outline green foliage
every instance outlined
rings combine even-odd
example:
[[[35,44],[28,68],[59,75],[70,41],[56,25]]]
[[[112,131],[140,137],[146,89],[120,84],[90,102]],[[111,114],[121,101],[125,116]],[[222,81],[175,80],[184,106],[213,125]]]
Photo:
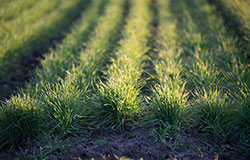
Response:
[[[22,98],[18,96],[17,97],[13,97],[0,107],[0,148],[2,148],[11,145],[20,145],[24,143],[25,141],[34,137],[41,131],[41,117],[40,110],[35,106],[37,106],[37,102],[28,96]]]
[[[43,100],[40,102],[42,106],[40,106],[43,111],[44,122],[45,128],[46,128],[60,135],[75,134],[74,132],[80,128],[84,123],[81,122],[83,118],[84,111],[83,106],[86,99],[87,92],[86,88],[81,90],[80,90],[75,86],[71,85],[73,84],[75,80],[73,79],[69,79],[69,80],[61,82],[61,84],[57,84],[53,85],[48,84],[44,90],[42,90],[43,95],[42,96]]]
[[[248,150],[247,149],[243,147],[247,146],[249,149],[250,145],[250,103],[250,90],[248,86],[244,83],[241,83],[239,87],[241,88],[239,93],[236,96],[236,102],[235,104],[236,112],[234,113],[233,122],[234,127],[238,130],[234,137],[236,142],[238,143],[238,147],[239,147],[244,150]],[[241,144],[242,142],[243,144],[243,145]]]
[[[182,78],[182,70],[183,72],[181,57],[181,53],[178,47],[178,36],[175,31],[176,31],[176,25],[175,21],[171,21],[168,5],[169,5],[170,1],[159,1],[158,3],[160,17],[159,22],[158,42],[159,46],[159,59],[155,63],[155,67],[156,75],[154,78],[156,82],[155,86],[152,87],[152,94],[149,98],[149,105],[150,113],[146,115],[146,124],[157,127],[160,127],[159,130],[166,131],[172,135],[176,134],[183,125],[184,121],[184,112],[187,106],[187,98],[188,94],[185,90],[185,86],[186,82]],[[171,26],[168,28],[166,27]]]
[[[193,108],[194,117],[196,121],[196,125],[202,130],[200,131],[211,133],[216,141],[227,142],[229,139],[231,135],[233,129],[230,122],[231,121],[233,108],[231,108],[231,103],[227,94],[220,90],[216,89],[213,89],[212,87],[208,89],[202,88],[204,89],[197,89],[196,93],[195,93],[197,97],[194,105]]]
[[[70,33],[68,33],[62,43],[63,44],[58,44],[56,49],[52,49],[50,53],[46,56],[44,60],[41,61],[42,68],[37,68],[34,78],[32,78],[31,82],[27,84],[25,88],[21,93],[22,95],[29,94],[32,96],[42,95],[39,93],[46,83],[52,83],[59,82],[61,78],[64,78],[67,72],[67,70],[71,69],[73,64],[78,64],[79,59],[77,58],[80,54],[80,52],[84,46],[83,44],[89,39],[89,36],[96,25],[100,15],[107,1],[96,0],[92,2],[88,9],[82,15],[79,21],[75,24],[73,26]]]
[[[52,49],[49,54],[45,58],[45,59],[41,61],[42,69],[37,69],[35,76],[34,81],[39,84],[41,82],[48,82],[52,83],[58,81],[59,77],[62,78],[65,76],[67,70],[69,70],[72,66],[72,64],[79,64],[79,56],[84,48],[90,44],[85,44],[90,38],[92,32],[97,24],[101,14],[102,14],[105,7],[108,1],[106,0],[102,1],[98,0],[92,1],[92,3],[82,15],[78,22],[74,24],[72,28],[70,33],[68,33],[62,43],[57,45],[56,49]]]
[[[98,127],[107,127],[123,129],[126,125],[130,124],[138,115],[138,110],[142,101],[139,96],[140,90],[144,83],[140,78],[143,71],[143,66],[142,62],[143,58],[143,55],[146,51],[146,47],[147,39],[150,33],[149,30],[149,24],[151,19],[151,15],[149,9],[149,1],[138,0],[134,0],[130,3],[131,7],[129,15],[127,20],[127,24],[125,27],[123,35],[123,40],[120,41],[120,47],[116,55],[116,60],[112,60],[113,64],[109,68],[106,74],[107,78],[106,82],[101,82],[97,87],[98,91],[92,103],[93,107],[90,108],[90,112],[92,116],[91,123],[95,124]]]
[[[154,118],[153,123],[159,123],[160,126],[162,124],[160,123],[167,124],[169,125],[167,126],[173,126],[173,128],[177,128],[181,126],[181,123],[183,123],[183,113],[186,107],[187,95],[187,94],[184,89],[185,89],[185,83],[181,85],[177,82],[176,81],[166,80],[165,83],[155,87],[153,91],[152,100],[151,107],[152,105],[152,111],[154,115],[153,120]]]
[[[34,56],[38,56],[41,52],[45,52],[48,47],[52,46],[54,40],[62,37],[67,28],[67,27],[80,12],[85,6],[84,5],[80,5],[84,0],[61,1],[59,0],[49,1],[51,0],[43,0],[37,3],[29,10],[19,15],[13,20],[2,22],[0,21],[1,28],[0,33],[1,40],[0,43],[0,87],[0,93],[1,97],[9,96],[17,86],[24,85],[23,79],[25,80],[28,76],[27,69],[26,65],[22,65],[27,63],[26,57]],[[19,81],[15,81],[12,79],[19,79]],[[84,1],[86,3],[89,1]]]
[[[184,112],[187,106],[187,100],[188,94],[185,90],[185,81],[182,80],[180,75],[182,68],[180,63],[172,61],[163,61],[163,59],[160,63],[156,64],[156,70],[158,77],[155,77],[159,83],[155,85],[152,89],[152,94],[150,104],[151,109],[153,116],[149,118],[149,122],[152,125],[171,128],[173,132],[180,129],[183,125],[184,119]]]
[[[75,135],[82,132],[84,128],[112,128],[124,130],[138,121],[152,128],[155,138],[171,148],[178,146],[180,131],[184,129],[196,128],[200,131],[213,137],[216,142],[235,145],[241,150],[247,150],[250,146],[250,105],[250,73],[248,53],[247,47],[244,47],[241,37],[226,29],[222,18],[216,13],[216,8],[205,0],[194,1],[176,0],[158,0],[153,8],[150,0],[104,0],[93,0],[78,22],[71,29],[61,44],[55,46],[41,63],[42,68],[37,69],[30,83],[20,92],[20,96],[12,96],[11,100],[6,100],[0,108],[0,149],[12,145],[22,145],[27,140],[34,138],[42,131],[56,137],[50,139],[51,143],[40,151],[40,158],[44,158],[59,148],[56,144],[60,138]],[[0,69],[2,64],[11,65],[24,55],[29,56],[39,43],[46,43],[50,36],[59,34],[60,25],[65,26],[81,7],[75,6],[83,0],[77,0],[64,2],[54,1],[48,7],[48,0],[36,2],[32,0],[17,0],[3,3],[4,7],[13,4],[17,11],[0,6],[0,14],[5,11],[6,15],[0,15],[0,23],[10,30],[11,34],[0,32],[0,36],[4,38],[0,43],[0,48],[3,47],[0,57],[11,56],[17,60],[0,61]],[[146,79],[143,75],[146,71],[145,58],[152,66],[155,72],[151,76],[153,82],[147,97],[143,96]],[[158,23],[156,36],[151,35],[152,8],[157,9]],[[150,37],[157,42],[155,46],[158,55],[150,59],[145,55],[149,50]],[[124,27],[121,26],[126,15],[126,6],[130,5],[129,13]],[[41,5],[41,13],[31,14]],[[19,7],[15,6],[23,2],[25,6]],[[19,35],[16,42],[12,35]],[[23,19],[19,17],[24,17],[22,26],[17,29]],[[241,6],[240,2],[235,2],[236,5]],[[72,14],[67,12],[74,10]],[[6,46],[1,46],[4,42]]]
[[[109,49],[113,47],[114,37],[117,36],[119,30],[124,9],[124,1],[111,1],[105,11],[105,14],[101,17],[99,22],[92,35],[89,42],[87,44],[87,49],[81,52],[80,59],[80,67],[74,67],[68,71],[68,75],[60,82],[56,83],[52,86],[49,82],[43,90],[37,90],[43,94],[39,98],[42,102],[42,107],[44,111],[44,117],[46,117],[46,122],[48,122],[48,128],[53,128],[52,131],[54,130],[58,133],[64,135],[69,133],[74,134],[75,130],[79,129],[82,124],[87,121],[82,117],[86,114],[86,103],[88,98],[89,90],[92,86],[96,76],[99,69],[105,62],[107,58],[106,54]],[[117,13],[112,16],[109,15],[112,13]]]

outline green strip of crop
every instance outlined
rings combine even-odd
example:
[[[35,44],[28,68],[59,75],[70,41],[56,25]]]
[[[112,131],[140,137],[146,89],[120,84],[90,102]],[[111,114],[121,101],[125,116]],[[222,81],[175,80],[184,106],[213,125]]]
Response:
[[[61,31],[66,28],[77,14],[79,14],[81,9],[86,6],[80,4],[83,2],[88,2],[81,0],[65,1],[60,1],[56,0],[52,2],[53,1],[43,0],[41,4],[33,8],[33,12],[24,14],[16,19],[12,22],[1,25],[0,38],[1,36],[0,45],[0,77],[1,94],[8,94],[13,86],[16,86],[16,83],[23,83],[21,82],[15,82],[13,79],[20,77],[26,74],[25,71],[25,67],[20,67],[22,66],[21,62],[24,62],[24,58],[25,56],[29,57],[32,56],[34,51],[39,51],[48,47],[53,39],[62,35]]]
[[[67,70],[71,68],[73,64],[79,64],[79,58],[76,58],[81,55],[81,51],[89,45],[85,43],[91,38],[91,34],[94,29],[97,25],[104,8],[109,0],[94,0],[85,13],[84,12],[78,23],[72,27],[72,31],[68,34],[66,36],[62,43],[57,46],[56,49],[52,49],[50,55],[49,53],[41,63],[43,69],[37,69],[36,73],[36,77],[32,80],[32,84],[40,85],[43,83],[49,83],[47,82],[53,83],[64,77]]]
[[[218,67],[216,56],[214,50],[218,48],[217,44],[218,40],[214,33],[219,27],[217,26],[218,22],[211,25],[211,22],[217,17],[204,14],[204,10],[208,10],[208,6],[204,5],[205,1],[190,1],[178,0],[179,8],[175,9],[174,15],[179,14],[179,21],[188,16],[190,21],[186,21],[187,25],[192,23],[192,27],[184,30],[188,31],[178,35],[183,35],[181,43],[183,50],[181,54],[183,58],[185,57],[184,65],[187,69],[182,76],[187,79],[187,83],[186,88],[189,90],[190,94],[189,102],[192,102],[190,107],[188,107],[188,111],[190,111],[192,119],[187,118],[185,119],[190,120],[193,124],[199,127],[201,131],[211,133],[216,141],[220,140],[224,141],[228,140],[229,136],[231,133],[229,122],[231,117],[230,102],[228,98],[228,93],[225,89],[225,83],[223,83],[223,76],[221,71]],[[177,13],[181,10],[184,14],[182,19],[182,14]]]
[[[22,16],[23,12],[30,10],[34,7],[36,3],[40,3],[43,1],[31,0],[16,0],[11,3],[7,5],[8,4],[4,4],[4,5],[5,6],[0,8],[0,24],[14,20],[14,19],[19,17]],[[3,5],[2,3],[1,3],[0,1],[1,5]]]
[[[240,32],[245,40],[249,43],[248,44],[250,43],[250,5],[249,1],[245,0],[209,0],[214,3],[218,6],[218,7],[223,13],[228,22],[229,20],[231,23],[229,24],[232,28],[233,29],[237,28],[239,30],[236,32]]]
[[[130,4],[131,6],[129,15],[127,20],[127,24],[124,29],[123,38],[120,42],[120,46],[117,51],[115,55],[117,59],[112,59],[113,64],[109,68],[106,74],[107,78],[105,81],[100,82],[97,87],[98,89],[90,106],[89,110],[90,118],[89,116],[90,123],[95,127],[111,127],[123,129],[126,125],[133,121],[138,115],[138,112],[142,101],[139,94],[141,88],[145,83],[140,80],[141,75],[143,71],[143,63],[142,63],[144,55],[148,48],[147,47],[148,38],[150,35],[150,27],[149,27],[152,16],[150,10],[149,11],[150,1],[148,0],[132,0]]]
[[[110,6],[107,10],[105,16],[101,19],[99,23],[100,23],[95,29],[95,31],[92,36],[90,40],[87,44],[87,48],[82,52],[79,58],[80,60],[80,67],[84,70],[85,74],[85,78],[88,85],[89,84],[95,80],[98,75],[108,62],[109,58],[113,56],[110,52],[112,52],[112,50],[116,43],[115,42],[119,37],[118,32],[121,26],[122,18],[124,10],[124,8],[127,4],[122,0],[116,2],[113,0],[110,5]],[[111,15],[114,14],[115,12],[115,15]]]
[[[53,84],[47,81],[43,88],[35,87],[34,90],[29,92],[21,97],[18,96],[14,97],[10,100],[6,101],[6,105],[3,106],[0,115],[0,128],[3,139],[0,139],[4,144],[12,143],[16,144],[25,138],[26,134],[15,137],[9,137],[6,133],[16,133],[17,130],[21,130],[20,133],[25,133],[31,131],[28,129],[33,128],[34,135],[38,133],[36,132],[42,129],[47,131],[62,135],[77,134],[80,128],[85,124],[85,120],[83,117],[85,111],[84,107],[86,104],[86,96],[88,96],[88,81],[86,78],[88,74],[93,75],[93,71],[97,70],[100,65],[104,64],[110,54],[110,49],[114,47],[116,38],[119,37],[119,31],[121,27],[125,8],[125,0],[118,1],[116,0],[111,0],[108,4],[104,14],[99,20],[97,26],[90,39],[87,43],[87,47],[80,55],[79,61],[80,65],[76,68],[69,69],[68,74],[65,79],[55,84]],[[16,120],[24,127],[27,122],[24,120],[29,120],[31,124],[36,124],[36,126],[29,126],[29,128],[24,128],[20,127],[16,128],[14,123],[10,124],[5,122],[3,118],[6,118],[8,113],[15,111],[11,118],[14,119],[18,113],[27,113],[34,121],[21,116],[21,120]],[[93,7],[98,7],[103,1],[99,0],[94,2]],[[39,118],[43,121],[38,121],[37,115],[38,111],[40,114]],[[35,94],[39,96],[31,95],[34,97],[30,98],[30,94]],[[88,56],[93,57],[88,59]],[[87,60],[92,61],[94,62],[88,62]]]
[[[55,49],[51,49],[50,53],[46,55],[44,59],[40,61],[42,68],[37,69],[34,74],[34,78],[31,79],[30,83],[26,86],[25,93],[34,91],[33,86],[37,85],[38,88],[41,87],[41,83],[45,83],[49,81],[52,83],[57,81],[59,77],[63,78],[65,71],[71,67],[72,63],[76,63],[78,61],[75,57],[79,56],[79,53],[81,49],[85,48],[85,43],[89,38],[90,33],[92,32],[97,23],[99,16],[102,12],[105,5],[107,1],[95,0],[82,15],[79,21],[71,27],[71,32],[67,33],[61,44],[58,44]],[[3,91],[2,94],[8,95],[7,92],[11,92],[12,89],[11,86],[7,86],[7,88],[0,88],[1,91]]]
[[[250,93],[249,86],[249,82],[250,78],[249,73],[249,69],[244,51],[238,46],[233,34],[228,32],[223,24],[223,20],[216,14],[216,10],[204,0],[200,0],[198,1],[181,1],[188,14],[192,17],[192,20],[196,27],[195,32],[188,32],[194,35],[196,35],[197,41],[191,36],[190,41],[193,43],[186,43],[185,45],[193,55],[191,66],[187,65],[190,70],[186,75],[190,89],[193,90],[193,99],[194,101],[192,109],[196,123],[202,130],[211,133],[216,141],[231,142],[235,142],[235,137],[244,139],[249,142],[249,136],[245,136],[250,133],[244,129],[249,125],[249,119],[242,111],[244,110],[248,115],[250,110],[247,105]],[[238,127],[240,123],[242,127]]]
[[[46,123],[49,127],[51,131],[62,134],[68,134],[71,132],[76,131],[82,124],[86,122],[83,118],[82,122],[82,116],[86,114],[84,106],[86,105],[86,99],[89,93],[89,87],[93,82],[93,77],[97,76],[96,71],[102,67],[109,57],[110,50],[114,47],[116,38],[119,37],[119,31],[121,27],[125,4],[125,0],[111,0],[106,9],[104,15],[100,19],[97,26],[90,39],[87,43],[87,48],[81,53],[80,58],[80,66],[74,67],[68,71],[68,75],[64,78],[66,79],[54,84],[49,83],[45,84],[45,88],[38,91],[39,97],[37,97],[41,108],[43,111],[43,115],[47,122]]]
[[[150,111],[146,116],[146,123],[151,126],[159,126],[164,128],[167,127],[173,131],[177,131],[181,127],[183,123],[184,117],[183,113],[187,105],[187,91],[185,91],[185,81],[182,76],[183,69],[182,64],[182,57],[180,57],[180,45],[178,39],[176,19],[171,15],[170,8],[171,4],[171,0],[159,0],[157,5],[159,17],[158,35],[157,37],[159,58],[155,62],[156,77],[154,77],[157,83],[152,89],[152,94],[149,101]]]

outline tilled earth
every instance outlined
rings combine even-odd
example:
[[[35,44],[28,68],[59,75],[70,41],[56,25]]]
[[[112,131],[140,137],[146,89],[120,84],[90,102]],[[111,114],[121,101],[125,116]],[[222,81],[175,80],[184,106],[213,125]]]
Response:
[[[50,141],[40,143],[39,145],[35,144],[26,145],[28,146],[20,152],[16,152],[14,155],[0,154],[0,159],[31,159],[60,160],[66,160],[70,159],[77,160],[89,160],[93,158],[96,160],[119,160],[123,157],[132,159],[155,160],[170,160],[174,159],[197,160],[203,159],[204,160],[220,160],[248,159],[247,155],[239,156],[230,145],[216,145],[211,138],[198,133],[198,132],[193,131],[193,133],[182,133],[176,138],[164,138],[156,140],[157,134],[147,129],[135,127],[137,128],[131,128],[125,131],[110,130],[106,131],[104,130],[94,130],[90,132],[88,136],[70,138],[60,146],[61,141],[55,141],[54,148]]]

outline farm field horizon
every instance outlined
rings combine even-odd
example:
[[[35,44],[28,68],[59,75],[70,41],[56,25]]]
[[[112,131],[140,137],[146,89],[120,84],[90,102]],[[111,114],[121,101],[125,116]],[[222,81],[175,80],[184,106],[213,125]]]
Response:
[[[250,2],[245,0],[68,0],[0,0],[0,159],[54,159],[135,160],[195,159],[214,160],[233,159],[242,160],[250,159],[250,15]]]

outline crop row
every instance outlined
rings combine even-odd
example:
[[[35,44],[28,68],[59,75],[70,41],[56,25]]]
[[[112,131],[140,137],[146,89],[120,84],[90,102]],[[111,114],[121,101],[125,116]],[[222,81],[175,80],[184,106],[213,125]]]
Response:
[[[13,1],[9,3],[5,3],[9,1],[1,2],[0,13],[0,19],[1,23],[7,22],[11,20],[12,21],[16,18],[25,12],[26,12],[34,7],[38,1],[32,0],[20,0],[16,1]],[[39,2],[41,2],[40,0]]]
[[[79,62],[80,62],[79,66],[73,68],[69,70],[67,75],[65,79],[53,85],[49,83],[45,88],[40,91],[41,96],[39,96],[40,102],[45,113],[44,117],[48,119],[48,123],[50,131],[62,134],[69,134],[71,131],[74,135],[77,129],[78,129],[86,123],[86,119],[84,118],[86,115],[86,108],[88,100],[89,94],[91,93],[93,86],[92,86],[96,77],[100,74],[100,68],[106,67],[104,66],[110,56],[111,49],[114,47],[116,38],[118,37],[119,29],[120,29],[123,15],[125,1],[119,1],[111,0],[105,11],[104,15],[100,19],[96,28],[87,44],[87,48],[81,53]],[[54,126],[58,126],[52,129],[50,129]],[[43,101],[48,100],[50,101]]]
[[[112,64],[109,68],[105,75],[107,78],[97,84],[97,91],[93,94],[94,97],[91,101],[89,110],[90,114],[90,124],[96,127],[104,127],[117,128],[124,129],[124,127],[134,121],[138,117],[140,106],[142,102],[140,95],[140,90],[143,86],[145,82],[140,79],[143,72],[143,63],[144,55],[148,48],[147,47],[148,38],[150,35],[150,31],[151,13],[149,9],[150,4],[150,0],[134,0],[130,4],[131,6],[130,10],[130,14],[128,15],[127,24],[124,29],[123,38],[120,42],[120,46],[115,54],[115,59],[111,60]]]
[[[93,23],[95,23],[98,18],[98,12],[104,3],[100,0],[95,0],[83,16],[82,22],[79,22],[73,30],[72,34],[67,37],[61,48],[57,50],[56,54],[61,54],[61,59],[54,59],[53,52],[44,60],[44,65],[49,73],[53,68],[45,64],[55,64],[55,60],[64,63],[57,63],[58,72],[61,74],[67,69],[72,71],[66,75],[65,81],[57,79],[59,75],[55,77],[53,74],[44,74],[44,76],[40,76],[39,71],[35,79],[39,82],[35,86],[29,85],[22,93],[22,97],[19,96],[13,97],[2,107],[0,120],[1,126],[1,141],[3,145],[23,142],[21,140],[25,140],[25,137],[29,137],[38,132],[43,128],[57,133],[68,134],[79,122],[83,108],[82,110],[86,91],[87,81],[86,76],[93,75],[93,71],[98,70],[98,68],[105,59],[105,54],[112,46],[117,35],[121,24],[125,1],[118,1],[112,0],[107,7],[103,16],[99,18],[98,24],[91,36],[86,49],[81,51],[78,55],[70,55],[80,49],[75,45],[79,43],[79,36],[75,37],[73,36],[79,34],[82,36],[91,30]],[[80,63],[79,68],[74,67],[71,69],[75,57],[79,57],[75,63]],[[20,121],[17,120],[19,115],[25,113],[28,115],[22,115],[27,118]],[[41,115],[47,123],[41,123]],[[52,80],[59,82],[54,84],[50,81]],[[68,53],[68,57],[64,57],[66,52]],[[21,136],[13,136],[18,134]],[[13,139],[9,139],[9,137],[13,137]],[[17,126],[22,126],[21,129]],[[25,132],[22,131],[23,128]]]
[[[91,37],[91,35],[96,26],[105,7],[108,1],[108,0],[103,1],[95,0],[83,14],[79,21],[72,27],[71,32],[67,34],[65,38],[55,49],[51,49],[50,53],[45,56],[44,60],[41,61],[41,69],[36,69],[35,75],[31,81],[31,84],[27,84],[26,89],[23,94],[31,94],[33,90],[38,90],[33,88],[35,83],[35,88],[42,88],[43,84],[48,83],[48,82],[53,83],[58,82],[60,78],[64,78],[66,74],[67,70],[71,68],[73,64],[78,64],[80,55],[82,51],[86,49],[87,44],[86,43]]]
[[[250,108],[250,72],[246,48],[241,46],[236,34],[225,27],[223,20],[218,14],[216,8],[205,0],[195,0],[191,1],[179,0],[159,0],[154,4],[149,0],[119,0],[94,0],[84,14],[80,20],[57,48],[52,50],[41,63],[43,68],[37,69],[33,81],[24,88],[18,96],[14,96],[3,104],[0,111],[0,137],[1,147],[11,144],[19,144],[43,131],[48,133],[66,136],[85,132],[83,128],[114,128],[123,130],[132,125],[141,125],[155,128],[159,133],[159,138],[178,135],[179,131],[194,128],[213,137],[216,142],[235,144],[242,148],[250,146],[249,120]],[[155,34],[157,56],[150,59],[156,72],[151,75],[152,85],[147,96],[143,93],[147,81],[144,76],[146,54],[149,50],[149,44],[152,32],[151,23],[154,18],[150,8],[152,4],[156,6],[159,24],[156,36]],[[126,15],[127,4],[130,6],[128,15]],[[122,24],[125,18],[127,23],[122,28]],[[100,15],[105,7],[104,14]],[[122,38],[117,45],[119,37]],[[122,33],[120,37],[120,29]]]
[[[17,16],[13,19],[0,21],[1,25],[0,35],[1,39],[0,44],[0,83],[1,97],[9,94],[11,91],[20,81],[14,81],[20,77],[20,79],[25,78],[26,70],[25,65],[31,62],[31,60],[26,62],[28,58],[40,53],[45,48],[49,48],[45,46],[50,46],[53,41],[54,40],[62,35],[62,30],[65,29],[80,12],[86,5],[81,5],[82,2],[89,2],[87,1],[78,0],[68,1],[62,1],[56,0],[54,1],[44,0],[38,2],[31,8],[22,12]],[[19,11],[14,9],[14,13]]]
[[[226,30],[221,19],[217,16],[215,8],[207,3],[205,0],[197,1],[183,1],[179,0],[177,4],[172,1],[159,1],[159,12],[160,18],[159,33],[159,59],[155,63],[157,76],[155,78],[157,83],[152,90],[153,93],[149,104],[151,112],[147,118],[150,125],[157,125],[175,133],[181,128],[187,126],[196,127],[203,132],[210,133],[217,142],[229,143],[235,143],[240,142],[249,146],[249,117],[246,117],[250,110],[249,103],[250,88],[249,83],[249,68],[247,65],[247,59],[243,50],[237,46],[238,42],[234,38],[231,33]]]
[[[250,36],[250,18],[249,16],[250,12],[250,8],[249,1],[245,0],[240,0],[236,1],[232,0],[209,0],[214,3],[215,3],[227,19],[230,26],[238,30],[235,31],[240,32],[237,34],[241,34],[241,35],[248,43],[250,42],[249,38],[250,40],[249,34]]]

